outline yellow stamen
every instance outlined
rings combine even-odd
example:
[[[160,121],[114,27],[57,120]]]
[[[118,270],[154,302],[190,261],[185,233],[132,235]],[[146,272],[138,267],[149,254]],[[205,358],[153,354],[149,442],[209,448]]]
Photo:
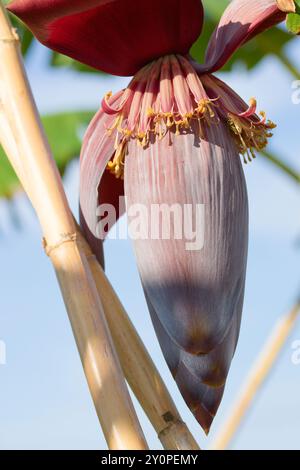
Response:
[[[128,140],[124,138],[119,144],[114,155],[113,160],[108,162],[107,167],[109,171],[114,174],[117,178],[122,178],[123,180],[124,172],[124,162],[127,149]]]
[[[135,117],[132,121],[136,123],[128,125],[128,117],[131,101],[125,106],[120,106],[120,109],[107,132],[115,136],[115,153],[112,160],[107,165],[108,169],[119,178],[123,177],[125,158],[129,141],[133,140],[144,149],[148,146],[152,135],[161,140],[168,134],[170,141],[173,135],[178,136],[182,133],[193,132],[198,122],[199,130],[199,139],[204,139],[207,127],[224,120],[225,112],[227,116],[227,121],[238,150],[244,159],[245,163],[255,158],[255,151],[261,151],[266,146],[268,138],[272,136],[270,130],[276,127],[274,123],[266,120],[266,115],[264,111],[260,112],[261,122],[255,113],[256,109],[256,98],[250,98],[249,107],[241,116],[226,111],[229,105],[230,97],[222,96],[222,89],[219,96],[213,99],[208,98],[204,93],[196,96],[205,96],[197,102],[194,93],[189,93],[195,108],[190,110],[191,101],[187,101],[186,112],[179,113],[178,108],[182,108],[174,98],[167,113],[160,108],[161,100],[154,97],[148,101],[148,97],[146,103],[153,103],[145,112],[144,107],[135,105],[136,109],[131,110]],[[104,99],[108,107],[112,92],[105,93]],[[146,115],[140,115],[143,111]]]
[[[267,139],[273,135],[268,130],[277,127],[273,122],[269,121],[265,124],[263,123],[256,125],[246,119],[240,118],[229,113],[228,122],[231,130],[234,136],[240,152],[244,158],[244,162],[247,163],[246,155],[250,163],[254,157],[255,159],[255,150],[260,151],[266,147],[267,143]],[[265,119],[265,113],[261,111],[260,115]]]

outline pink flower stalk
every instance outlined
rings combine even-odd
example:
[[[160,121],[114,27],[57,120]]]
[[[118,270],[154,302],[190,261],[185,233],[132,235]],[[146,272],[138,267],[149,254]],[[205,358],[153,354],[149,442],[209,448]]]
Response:
[[[185,241],[174,236],[169,239],[151,238],[150,227],[145,227],[146,236],[133,241],[141,279],[152,319],[164,356],[186,402],[204,430],[208,432],[221,400],[228,372],[238,339],[244,295],[248,236],[248,206],[246,186],[239,154],[247,162],[266,146],[274,124],[266,119],[265,113],[256,114],[256,100],[252,98],[248,106],[231,88],[211,74],[223,66],[240,46],[262,31],[284,20],[288,2],[281,0],[233,0],[224,13],[209,43],[204,65],[196,64],[189,55],[190,48],[201,32],[203,20],[203,8],[200,0],[75,0],[14,0],[9,6],[10,10],[24,20],[40,41],[49,47],[103,71],[118,75],[134,75],[128,87],[113,96],[109,92],[104,98],[100,109],[92,121],[85,135],[81,157],[81,181],[80,200],[83,228],[97,256],[101,257],[101,237],[96,207],[101,203],[112,203],[118,211],[118,196],[126,194],[128,208],[140,203],[150,211],[154,204],[204,206],[204,243],[200,250],[187,250]]]

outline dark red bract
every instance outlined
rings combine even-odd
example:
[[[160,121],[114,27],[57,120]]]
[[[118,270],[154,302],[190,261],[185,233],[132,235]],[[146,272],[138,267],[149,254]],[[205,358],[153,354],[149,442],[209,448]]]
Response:
[[[32,0],[16,0],[9,5],[9,9],[25,21],[42,43],[55,50],[105,72],[122,76],[134,75],[140,68],[150,61],[163,55],[172,53],[187,54],[191,46],[201,32],[203,20],[203,8],[200,0],[154,0],[148,1],[126,0],[46,0],[42,1]]]

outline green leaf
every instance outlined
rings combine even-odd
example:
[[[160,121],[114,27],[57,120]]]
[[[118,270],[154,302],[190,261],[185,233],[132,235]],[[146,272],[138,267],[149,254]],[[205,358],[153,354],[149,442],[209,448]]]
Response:
[[[229,3],[229,0],[220,0],[216,1],[206,0],[202,0],[202,1],[206,15],[207,13],[211,19],[217,24],[219,21],[222,15]]]
[[[276,167],[284,174],[287,176],[289,176],[292,180],[298,184],[300,184],[300,175],[298,171],[293,168],[285,162],[281,158],[274,154],[269,151],[263,150],[265,151],[261,152],[264,157]]]
[[[61,114],[45,116],[42,119],[43,124],[53,153],[59,169],[62,173],[71,159],[79,155],[81,146],[82,134],[92,118],[94,114],[93,112],[81,112],[67,113],[61,113]]]
[[[96,73],[105,74],[105,73],[88,66],[77,61],[67,56],[60,54],[56,52],[52,52],[50,61],[50,65],[54,67],[65,67],[70,68],[79,72],[90,73]]]
[[[27,29],[23,28],[21,42],[21,49],[23,56],[26,56],[30,48],[34,41],[34,39],[32,33]],[[20,29],[19,27],[18,29]]]
[[[4,152],[0,145],[0,197],[8,198],[12,197],[14,193],[20,189],[20,185],[18,180]]]
[[[45,130],[58,167],[61,174],[63,174],[67,165],[71,160],[79,155],[81,146],[82,133],[90,121],[94,112],[82,112],[66,113],[44,116],[42,119]],[[0,197],[11,198],[16,191],[22,188],[3,150],[0,145]]]
[[[300,0],[295,0],[296,7],[296,11],[295,13],[291,13],[287,15],[287,20],[286,22],[288,30],[294,34],[300,34]]]

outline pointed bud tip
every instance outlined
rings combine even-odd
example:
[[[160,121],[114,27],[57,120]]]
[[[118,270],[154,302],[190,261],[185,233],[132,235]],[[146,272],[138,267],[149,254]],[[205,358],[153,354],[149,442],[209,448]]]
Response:
[[[211,427],[213,421],[215,416],[207,411],[204,407],[200,405],[197,408],[193,413],[196,419],[202,428],[206,435],[206,436],[209,434]]]

